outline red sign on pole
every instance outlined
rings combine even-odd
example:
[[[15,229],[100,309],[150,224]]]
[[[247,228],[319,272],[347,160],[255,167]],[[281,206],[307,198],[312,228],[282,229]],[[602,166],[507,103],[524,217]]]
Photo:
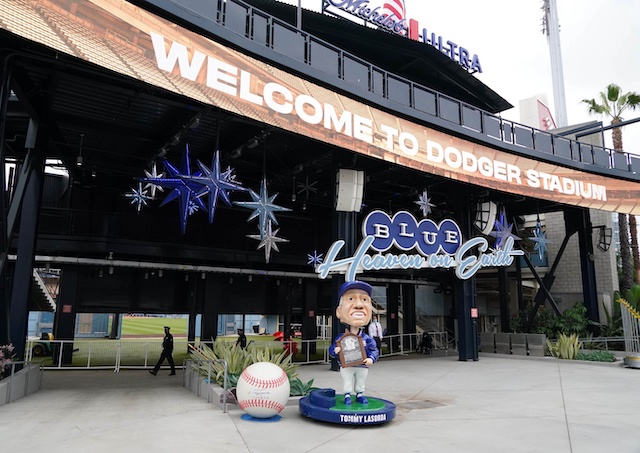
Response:
[[[72,305],[68,304],[70,305],[63,305],[63,313],[71,313],[72,311]]]
[[[478,308],[471,308],[471,318],[478,318]]]

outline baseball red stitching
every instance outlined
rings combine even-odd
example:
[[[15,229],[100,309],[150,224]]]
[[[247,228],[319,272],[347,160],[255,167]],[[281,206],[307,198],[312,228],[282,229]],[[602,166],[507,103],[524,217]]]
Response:
[[[278,378],[267,380],[258,378],[248,373],[247,369],[245,369],[242,374],[242,378],[249,384],[256,387],[263,388],[273,388],[278,387],[284,384],[288,378],[286,374],[283,370],[281,374]]]
[[[256,399],[252,399],[248,400],[244,400],[239,402],[240,407],[244,410],[251,407],[262,408],[274,409],[280,412],[284,409],[284,405],[278,402],[270,400]]]

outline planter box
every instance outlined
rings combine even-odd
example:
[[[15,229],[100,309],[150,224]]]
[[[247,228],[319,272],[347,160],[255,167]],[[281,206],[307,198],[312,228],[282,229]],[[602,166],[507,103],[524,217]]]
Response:
[[[40,366],[27,366],[12,376],[0,380],[0,406],[39,391],[41,388],[42,374],[42,370]]]

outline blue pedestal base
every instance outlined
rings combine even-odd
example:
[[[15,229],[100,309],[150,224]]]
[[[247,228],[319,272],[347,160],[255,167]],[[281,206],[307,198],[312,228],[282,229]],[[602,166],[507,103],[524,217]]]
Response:
[[[334,389],[319,389],[313,391],[307,396],[303,398],[299,401],[299,410],[304,416],[320,421],[339,424],[352,425],[362,425],[383,424],[392,420],[395,416],[396,408],[395,404],[389,401],[365,395],[369,402],[365,406],[354,401],[350,407],[343,404],[343,395],[336,395]]]

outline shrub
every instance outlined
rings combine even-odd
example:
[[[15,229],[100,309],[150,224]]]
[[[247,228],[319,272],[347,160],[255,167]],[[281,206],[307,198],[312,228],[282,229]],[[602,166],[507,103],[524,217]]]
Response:
[[[562,333],[558,336],[558,340],[554,342],[547,340],[548,349],[553,357],[557,357],[562,359],[573,360],[575,359],[582,345],[578,340],[578,335],[574,333],[568,336]]]
[[[614,354],[608,351],[601,351],[596,351],[588,352],[579,352],[576,357],[577,360],[593,361],[600,362],[614,362],[616,359]]]
[[[243,370],[254,363],[261,362],[271,362],[282,368],[288,376],[291,387],[297,391],[308,391],[311,386],[313,380],[304,385],[297,377],[299,365],[292,361],[292,356],[285,350],[276,354],[268,347],[263,348],[244,349],[231,342],[218,341],[213,343],[213,349],[203,345],[200,349],[191,348],[192,354],[197,358],[204,360],[223,360],[227,362],[227,380],[228,388],[235,388]],[[218,385],[224,386],[224,365],[219,362],[212,362],[211,367],[214,373],[213,378]],[[199,373],[203,376],[208,376],[208,365],[202,364],[199,368]],[[291,395],[295,396],[292,390]]]
[[[521,310],[511,319],[510,326],[512,332],[545,334],[549,338],[558,338],[560,333],[570,334],[574,333],[580,336],[586,336],[589,321],[586,317],[586,308],[582,302],[578,302],[573,307],[566,310],[559,316],[542,306],[537,311],[530,329],[528,329],[528,321],[534,307],[530,304],[525,309]]]
[[[5,345],[0,345],[0,379],[2,379],[6,369],[9,369],[8,364],[11,363],[14,356],[13,352],[15,347],[10,343]]]

